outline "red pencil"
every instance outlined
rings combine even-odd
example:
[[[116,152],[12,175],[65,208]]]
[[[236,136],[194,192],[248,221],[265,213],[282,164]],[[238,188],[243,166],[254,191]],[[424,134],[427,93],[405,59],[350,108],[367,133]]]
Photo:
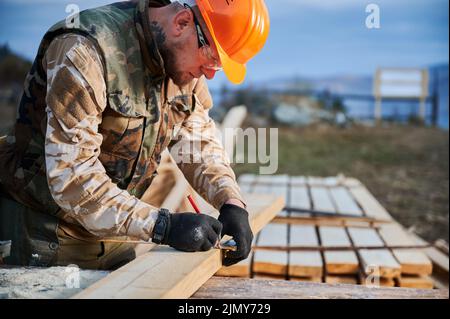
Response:
[[[197,214],[200,214],[200,211],[192,196],[190,195],[187,196],[187,197],[193,208]]]

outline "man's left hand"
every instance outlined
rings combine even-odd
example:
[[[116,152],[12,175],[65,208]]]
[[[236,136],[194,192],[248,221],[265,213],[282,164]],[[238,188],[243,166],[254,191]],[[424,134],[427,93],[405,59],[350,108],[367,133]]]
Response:
[[[229,266],[247,258],[251,250],[251,246],[253,238],[253,234],[249,225],[248,212],[241,205],[229,204],[229,201],[221,207],[218,220],[223,224],[223,234],[232,236],[237,245],[237,251],[228,251],[224,259],[223,263],[225,266]]]

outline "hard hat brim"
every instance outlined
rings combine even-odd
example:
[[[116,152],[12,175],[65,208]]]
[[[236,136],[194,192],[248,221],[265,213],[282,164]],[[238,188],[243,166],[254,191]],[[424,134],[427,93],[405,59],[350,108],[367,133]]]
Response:
[[[244,81],[246,73],[246,65],[237,62],[231,59],[216,41],[215,41],[218,51],[221,63],[225,74],[230,82],[234,84],[240,84]]]

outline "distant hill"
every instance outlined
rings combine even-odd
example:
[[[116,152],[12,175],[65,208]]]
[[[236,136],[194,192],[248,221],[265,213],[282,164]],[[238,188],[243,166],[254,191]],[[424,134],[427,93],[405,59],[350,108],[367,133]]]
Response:
[[[28,60],[18,55],[10,50],[8,44],[3,44],[5,45],[0,45],[0,88],[7,88],[18,85],[22,86],[26,75],[31,67],[31,62]]]
[[[346,75],[342,75],[319,77],[314,77],[298,76],[282,78],[272,79],[269,81],[264,81],[252,83],[252,88],[258,88],[258,87],[278,90],[293,89],[321,91],[326,90],[336,94],[372,94],[373,80],[373,75]],[[434,88],[434,81],[438,81],[440,93],[445,95],[446,92],[442,92],[442,88],[448,86],[448,82],[449,64],[445,64],[432,65],[427,67],[430,74],[430,89]]]

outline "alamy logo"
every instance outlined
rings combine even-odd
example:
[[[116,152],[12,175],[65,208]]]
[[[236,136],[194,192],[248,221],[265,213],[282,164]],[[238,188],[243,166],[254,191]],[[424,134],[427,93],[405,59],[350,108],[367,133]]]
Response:
[[[78,266],[73,264],[66,266],[65,272],[69,275],[67,275],[65,280],[66,288],[71,289],[76,289],[80,288],[80,271]]]
[[[365,270],[365,272],[367,276],[365,280],[365,286],[366,286],[370,288],[376,288],[380,287],[380,269],[378,265],[368,265]]]
[[[365,12],[370,14],[366,17],[365,24],[368,29],[379,29],[381,28],[380,21],[380,8],[377,4],[371,3],[366,6]]]
[[[79,6],[75,4],[68,4],[65,9],[65,12],[70,14],[65,18],[65,23],[67,28],[79,28],[80,24],[80,20],[79,16],[80,10]]]

